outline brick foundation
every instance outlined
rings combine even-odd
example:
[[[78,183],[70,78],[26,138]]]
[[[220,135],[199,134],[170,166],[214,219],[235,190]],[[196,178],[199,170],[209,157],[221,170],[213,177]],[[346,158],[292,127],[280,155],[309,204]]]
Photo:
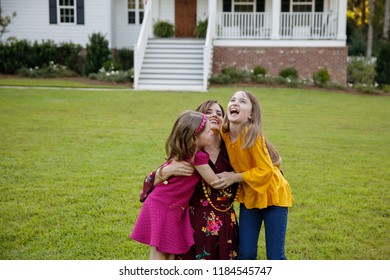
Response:
[[[225,68],[233,66],[239,69],[251,70],[258,66],[262,66],[267,70],[267,74],[273,76],[277,76],[282,69],[289,67],[294,67],[298,72],[299,77],[312,79],[312,74],[322,68],[326,68],[329,72],[331,81],[341,85],[345,85],[347,80],[347,57],[348,51],[347,47],[255,47],[214,47],[213,62],[213,73],[218,74]]]

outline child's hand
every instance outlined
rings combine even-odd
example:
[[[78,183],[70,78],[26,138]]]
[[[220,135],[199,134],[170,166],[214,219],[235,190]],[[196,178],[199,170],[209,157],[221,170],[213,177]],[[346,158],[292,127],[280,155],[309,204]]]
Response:
[[[223,172],[216,175],[220,178],[218,180],[214,181],[210,184],[211,186],[212,187],[216,189],[224,189],[229,186],[237,182],[240,182],[240,178],[242,178],[241,174],[240,173],[230,172]]]
[[[189,176],[193,175],[194,171],[194,167],[189,163],[185,161],[181,161],[173,160],[172,161],[169,165],[165,166],[163,170],[164,174],[164,176],[168,177],[175,176]]]

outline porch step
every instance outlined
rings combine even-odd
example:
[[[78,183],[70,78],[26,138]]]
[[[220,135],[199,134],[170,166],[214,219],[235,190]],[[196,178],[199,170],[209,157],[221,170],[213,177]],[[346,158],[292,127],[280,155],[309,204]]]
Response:
[[[163,90],[184,90],[203,91],[203,52],[204,40],[200,39],[165,39],[149,38],[145,52],[144,59],[139,78],[138,85],[138,89]]]

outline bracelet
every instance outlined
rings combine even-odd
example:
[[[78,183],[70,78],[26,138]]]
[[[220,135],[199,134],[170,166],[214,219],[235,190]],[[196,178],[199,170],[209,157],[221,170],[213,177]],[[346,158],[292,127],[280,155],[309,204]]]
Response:
[[[163,178],[161,175],[161,170],[165,167],[163,166],[159,168],[157,172],[157,175],[164,185],[167,185],[168,183],[167,178]]]

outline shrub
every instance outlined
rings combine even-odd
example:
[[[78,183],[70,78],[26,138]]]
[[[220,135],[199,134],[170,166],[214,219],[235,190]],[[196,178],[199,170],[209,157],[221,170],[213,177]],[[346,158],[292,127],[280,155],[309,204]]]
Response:
[[[17,70],[23,67],[31,67],[36,65],[31,65],[28,56],[31,50],[31,44],[26,40],[12,40],[5,43],[0,43],[0,56],[1,60],[0,67],[0,73],[15,74]]]
[[[164,38],[173,37],[174,35],[174,28],[173,24],[172,24],[167,21],[164,21],[160,20],[156,22],[153,27],[155,37]]]
[[[101,33],[93,33],[89,38],[89,43],[86,48],[87,52],[86,62],[86,66],[85,70],[86,74],[94,73],[99,71],[99,70],[103,65],[106,61],[110,60],[110,55],[111,53],[109,47],[109,43]]]
[[[13,74],[17,73],[20,68],[35,69],[35,67],[42,68],[47,67],[52,62],[57,65],[62,65],[75,72],[81,73],[83,68],[84,63],[80,54],[82,46],[71,43],[62,43],[57,45],[52,41],[43,41],[40,43],[36,42],[32,43],[26,40],[8,40],[4,43],[0,43],[0,59],[1,57],[0,70],[1,73]]]
[[[297,70],[293,67],[287,67],[289,68],[282,69],[279,74],[279,76],[284,78],[287,79],[296,79],[298,78],[298,74]]]
[[[31,77],[49,78],[54,77],[70,77],[77,76],[77,73],[74,72],[69,69],[65,66],[56,64],[52,61],[48,64],[41,68],[37,66],[33,68],[29,68],[23,67],[18,70],[17,73],[22,76]]]
[[[223,68],[220,75],[212,75],[210,79],[209,78],[210,83],[223,84],[232,84],[249,81],[250,79],[249,74],[247,71],[243,70],[239,70],[234,67]]]
[[[376,71],[375,81],[382,87],[385,85],[390,85],[390,42],[387,42],[383,44],[382,45],[377,58],[376,65],[375,69]]]
[[[195,37],[198,38],[206,38],[207,32],[208,22],[207,18],[206,20],[198,22],[194,32]]]
[[[113,56],[113,61],[120,66],[120,69],[124,70],[128,70],[133,68],[134,66],[134,55],[133,50],[132,50],[124,48],[116,51]]]
[[[323,68],[317,71],[318,72],[313,73],[313,80],[315,85],[319,86],[323,86],[328,82],[330,81],[330,76],[328,70],[325,68]]]
[[[122,83],[128,82],[132,82],[133,80],[133,69],[132,69],[125,71],[119,70],[115,70],[114,68],[107,70],[103,67],[97,72],[99,73],[93,73],[89,74],[89,78],[93,80],[97,80],[104,81]]]
[[[209,80],[210,83],[213,84],[229,84],[231,83],[231,79],[229,75],[223,74],[219,74],[221,75],[212,75]]]
[[[263,77],[267,74],[267,70],[264,67],[260,66],[256,66],[253,70],[252,76],[256,77],[260,76],[264,76]]]
[[[83,49],[81,45],[72,43],[73,42],[65,42],[58,45],[57,44],[57,49],[56,53],[55,60],[58,64],[61,64],[68,67],[71,70],[79,74],[82,74],[84,70],[85,62],[85,57],[81,54]]]
[[[374,85],[375,77],[375,64],[368,61],[363,57],[350,57],[348,62],[347,73],[347,82],[354,85]]]

